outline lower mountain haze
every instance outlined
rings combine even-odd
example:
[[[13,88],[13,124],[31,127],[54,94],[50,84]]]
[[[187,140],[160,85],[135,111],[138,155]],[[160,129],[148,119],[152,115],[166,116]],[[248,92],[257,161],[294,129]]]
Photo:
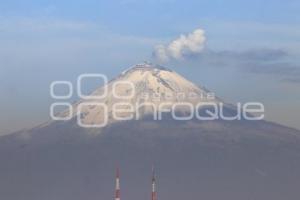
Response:
[[[204,88],[196,85],[171,70],[147,63],[134,66],[92,93],[92,96],[108,93],[101,99],[83,99],[75,103],[72,108],[72,113],[68,110],[59,113],[60,118],[71,114],[71,119],[66,121],[51,121],[33,128],[0,137],[0,199],[7,200],[101,200],[114,198],[114,173],[117,165],[122,169],[121,188],[121,199],[130,200],[151,199],[151,165],[155,164],[157,197],[160,200],[171,200],[193,199],[214,200],[218,199],[229,200],[299,200],[300,194],[300,131],[262,120],[250,121],[243,118],[239,120],[224,120],[220,118],[211,121],[189,118],[191,111],[188,106],[173,106],[179,103],[188,103],[196,108],[195,111],[208,118],[207,111],[213,111],[208,102],[223,105],[224,115],[233,116],[238,113],[238,108],[223,101]],[[123,109],[127,112],[117,113],[118,117],[126,120],[118,120],[113,112],[116,104],[125,102]],[[86,128],[78,125],[78,120],[85,125],[95,125],[107,121],[104,127]],[[187,117],[188,120],[176,120],[172,114],[172,108],[177,117]],[[100,103],[107,106],[107,110],[95,105],[87,105],[90,103]],[[160,121],[155,119],[157,113],[162,113]]]

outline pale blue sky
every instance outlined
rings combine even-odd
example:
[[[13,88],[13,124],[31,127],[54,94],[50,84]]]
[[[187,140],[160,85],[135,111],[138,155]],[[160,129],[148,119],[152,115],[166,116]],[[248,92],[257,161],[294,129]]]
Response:
[[[41,123],[49,118],[49,107],[52,101],[49,94],[49,84],[54,80],[69,80],[75,83],[77,76],[82,73],[103,73],[111,77],[130,66],[145,60],[151,60],[154,46],[160,44],[166,44],[180,35],[191,32],[197,28],[204,29],[207,40],[202,54],[192,56],[180,61],[173,60],[165,65],[177,71],[189,79],[212,90],[220,97],[230,102],[243,101],[262,101],[266,106],[266,115],[267,119],[300,129],[299,121],[300,111],[300,17],[300,2],[295,0],[280,1],[276,0],[254,1],[223,0],[196,0],[192,1],[158,0],[147,0],[143,1],[133,0],[105,1],[88,0],[84,1],[75,0],[69,1],[32,0],[24,1],[9,0],[11,1],[0,1],[0,116],[0,134]],[[76,99],[75,95],[72,100]]]

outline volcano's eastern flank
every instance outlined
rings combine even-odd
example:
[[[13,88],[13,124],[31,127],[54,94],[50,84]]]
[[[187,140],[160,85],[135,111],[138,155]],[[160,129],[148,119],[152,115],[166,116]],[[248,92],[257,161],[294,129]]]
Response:
[[[72,115],[72,119],[68,121],[53,121],[26,131],[22,131],[9,135],[0,137],[0,199],[11,200],[51,200],[112,199],[114,186],[114,170],[117,162],[122,169],[122,198],[135,200],[147,198],[150,194],[150,183],[147,177],[151,177],[151,164],[155,164],[157,170],[158,182],[158,198],[178,200],[187,199],[200,199],[213,200],[217,199],[298,200],[300,196],[300,131],[262,120],[258,121],[237,120],[229,121],[220,119],[211,121],[188,120],[184,121],[178,121],[173,119],[155,120],[146,117],[152,113],[151,108],[142,108],[140,119],[136,120],[114,121],[109,113],[109,124],[102,128],[83,128],[77,125],[77,111]],[[101,94],[106,87],[109,94],[103,99],[97,100],[81,100],[72,106],[75,112],[81,103],[95,101],[108,106],[108,110],[111,111],[114,104],[120,101],[112,95],[113,84],[117,81],[129,81],[133,83],[135,92],[132,97],[122,101],[129,103],[146,102],[155,104],[164,102],[173,104],[180,101],[176,96],[171,97],[161,96],[159,101],[155,101],[153,95],[145,99],[145,94],[162,94],[193,93],[202,95],[192,99],[182,99],[192,104],[207,101],[203,96],[210,93],[206,90],[188,81],[171,70],[147,64],[142,64],[128,70],[106,85],[96,90],[92,95]],[[83,108],[82,121],[89,124],[98,123],[102,118],[101,109],[91,105]],[[131,94],[130,88],[125,85],[117,88],[117,93],[121,96]],[[216,103],[223,102],[218,98],[208,100]],[[234,108],[224,103],[230,113]],[[178,109],[185,116],[185,110]]]

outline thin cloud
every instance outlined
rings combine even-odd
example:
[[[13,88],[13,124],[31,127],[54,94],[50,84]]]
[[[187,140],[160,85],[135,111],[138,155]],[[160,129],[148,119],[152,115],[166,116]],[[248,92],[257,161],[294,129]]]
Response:
[[[252,73],[270,75],[274,75],[279,77],[281,81],[285,82],[294,83],[300,83],[300,66],[291,63],[285,62],[279,61],[281,62],[267,63],[248,63],[247,67],[248,71]]]
[[[43,18],[41,19],[26,17],[14,17],[16,18],[8,17],[1,17],[0,15],[0,30],[3,32],[11,33],[20,32],[32,32],[65,31],[84,31],[89,30],[95,27],[95,26],[92,22],[75,21],[59,19],[47,19]]]
[[[232,67],[247,73],[266,75],[271,75],[278,78],[282,81],[286,82],[295,83],[300,83],[300,67],[297,63],[293,62],[292,56],[286,51],[282,49],[251,49],[243,51],[226,50],[220,51],[215,51],[206,49],[200,54],[190,54],[188,58],[191,62],[195,62],[202,66],[215,67]]]

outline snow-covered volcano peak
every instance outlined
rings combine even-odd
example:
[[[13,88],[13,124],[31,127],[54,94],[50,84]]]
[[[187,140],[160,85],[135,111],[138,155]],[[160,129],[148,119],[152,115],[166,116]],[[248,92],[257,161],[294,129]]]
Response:
[[[143,62],[135,65],[131,68],[139,68],[143,69],[141,68],[148,69],[154,68],[161,69],[166,69],[166,68],[160,65],[152,63],[148,61],[145,61]]]
[[[95,90],[90,96],[94,98],[82,99],[73,106],[74,114],[73,113],[74,118],[79,112],[82,116],[82,122],[90,124],[96,124],[103,119],[104,116],[107,117],[109,122],[117,121],[113,116],[116,106],[121,107],[130,107],[130,111],[122,113],[122,117],[139,114],[137,118],[141,118],[145,115],[161,109],[160,105],[165,104],[164,109],[170,108],[177,103],[188,103],[194,105],[200,102],[213,101],[219,101],[215,99],[213,94],[189,81],[174,71],[161,66],[146,62],[144,63],[135,65],[122,73],[117,77],[108,82],[109,83]],[[94,105],[99,103],[106,106],[105,110]],[[186,107],[177,110],[181,112],[185,112]],[[82,106],[82,104],[89,105],[91,106]],[[110,116],[105,116],[105,114]]]
[[[145,63],[135,65],[121,73],[118,77],[109,82],[113,85],[118,82],[129,82],[133,84],[135,88],[134,87],[135,92],[135,96],[141,93],[149,93],[147,94],[155,93],[158,95],[163,95],[167,93],[190,93],[203,94],[208,92],[205,89],[189,81],[180,75],[173,71],[165,67],[147,62],[143,62]]]
[[[169,69],[160,65],[155,64],[147,61],[144,62],[139,64],[137,64],[131,67],[123,72],[121,73],[123,74],[130,73],[134,71],[153,71],[155,72],[163,70],[161,71],[167,71],[171,72],[173,71]]]

